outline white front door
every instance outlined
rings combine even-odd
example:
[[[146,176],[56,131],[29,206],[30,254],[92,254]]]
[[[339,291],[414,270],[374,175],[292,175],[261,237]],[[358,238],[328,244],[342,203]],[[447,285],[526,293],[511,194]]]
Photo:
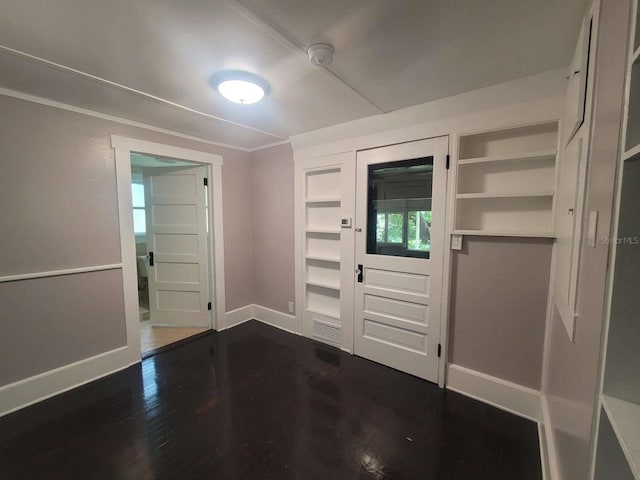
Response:
[[[205,178],[205,166],[149,169],[149,174],[145,176],[145,197],[147,228],[147,244],[149,259],[148,277],[149,284],[150,321],[156,325],[209,327],[210,323],[208,309],[210,299],[207,245],[207,218]]]
[[[447,178],[446,161],[448,150],[448,137],[441,137],[357,152],[356,224],[356,264],[358,271],[355,286],[354,350],[355,354],[434,382],[438,381],[440,325],[445,215],[445,199]]]

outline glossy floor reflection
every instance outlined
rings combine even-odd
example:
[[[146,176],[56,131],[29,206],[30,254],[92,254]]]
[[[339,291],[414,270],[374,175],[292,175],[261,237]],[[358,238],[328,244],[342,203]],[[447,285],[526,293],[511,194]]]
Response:
[[[251,479],[395,479],[503,479],[516,480],[541,479],[537,432],[535,424],[396,371],[255,322],[249,322],[220,334],[214,333],[148,359],[139,365],[0,419],[0,478],[5,479]]]

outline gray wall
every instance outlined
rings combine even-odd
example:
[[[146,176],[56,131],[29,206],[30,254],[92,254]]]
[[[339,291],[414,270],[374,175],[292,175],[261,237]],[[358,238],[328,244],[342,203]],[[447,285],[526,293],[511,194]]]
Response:
[[[576,327],[575,342],[571,342],[557,313],[552,318],[547,395],[553,432],[555,436],[558,462],[564,480],[587,480],[589,471],[595,402],[598,391],[599,365],[603,327],[608,249],[607,242],[598,241],[595,248],[585,247],[582,254],[578,296],[578,309],[580,313]],[[630,4],[629,0],[603,0],[601,7],[595,78],[595,95],[589,173],[585,214],[593,210],[599,211],[598,228],[598,239],[611,238],[610,230],[620,127],[627,34]]]
[[[463,242],[463,250],[454,253],[452,269],[452,291],[450,315],[450,342],[449,359],[452,363],[535,389],[540,389],[551,257],[553,242],[547,239],[480,237],[466,236]]]
[[[124,317],[122,274],[120,270],[103,271],[4,283],[0,285],[0,317],[2,321],[3,332],[0,338],[0,385],[7,384],[126,345],[126,331]]]
[[[110,143],[110,134],[127,136],[220,154],[224,157],[223,178],[227,310],[253,302],[251,202],[246,193],[250,169],[250,154],[192,141],[11,98],[0,95],[0,156],[2,164],[0,179],[0,204],[2,208],[2,234],[0,238],[0,276],[120,262],[119,234],[114,155]],[[28,280],[0,284],[0,314],[3,330],[0,340],[0,353],[11,357],[0,361],[0,385],[46,371],[126,344],[121,277],[119,272],[100,272],[39,280]]]
[[[290,145],[286,144],[251,153],[252,172],[251,179],[253,202],[253,235],[254,303],[283,312],[288,312],[288,302],[295,299],[294,277],[294,175],[293,152]]]

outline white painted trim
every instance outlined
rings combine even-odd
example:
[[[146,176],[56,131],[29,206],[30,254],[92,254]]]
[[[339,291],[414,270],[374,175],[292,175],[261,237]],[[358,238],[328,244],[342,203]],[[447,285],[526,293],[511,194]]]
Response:
[[[0,283],[32,279],[51,277],[77,274],[101,271],[119,269],[124,265],[120,263],[115,264],[100,265],[85,267],[81,267],[59,270],[46,271],[4,276],[0,276]]]
[[[0,387],[0,416],[8,414],[105,376],[128,367],[131,363],[128,359],[127,346],[119,348],[96,355],[19,381]]]
[[[5,88],[0,87],[0,95],[18,99],[41,105],[92,117],[120,124],[134,127],[156,132],[201,143],[246,152],[251,152],[265,148],[261,146],[250,149],[250,148],[209,140],[202,137],[187,134],[120,117],[56,101],[33,95],[28,94]],[[283,143],[289,143],[288,139]]]
[[[549,462],[548,448],[546,438],[545,427],[543,422],[538,422],[538,432],[540,455],[542,475],[542,480],[552,480]]]
[[[541,397],[539,391],[451,363],[448,367],[446,388],[483,402],[516,415],[538,422],[541,417]]]
[[[113,148],[133,152],[146,153],[156,155],[164,156],[201,163],[209,164],[215,166],[221,166],[223,162],[223,158],[221,155],[164,144],[131,138],[115,135],[111,135],[111,143]]]
[[[226,313],[226,329],[234,327],[253,319],[274,327],[296,335],[300,335],[296,328],[296,316],[285,313],[262,306],[254,304],[249,304]]]
[[[228,312],[226,312],[226,324],[225,329],[231,328],[238,325],[250,320],[254,319],[255,315],[255,305],[249,304],[250,305],[243,306]]]
[[[284,313],[262,306],[253,304],[254,312],[254,318],[264,323],[294,334],[298,334],[297,330],[296,319],[294,315]]]
[[[135,89],[119,83],[73,68],[18,50],[8,47],[4,45],[0,45],[0,49],[10,53],[14,55],[23,57],[33,61],[53,67],[57,69],[101,83],[156,102],[197,115],[221,122],[230,125],[273,137],[283,139],[280,135],[243,124],[201,111],[148,93],[140,90]]]
[[[446,377],[447,373],[449,341],[449,323],[451,304],[451,290],[453,255],[451,248],[451,234],[455,225],[455,200],[457,180],[457,163],[459,139],[458,134],[448,136],[449,169],[447,173],[447,182],[445,196],[445,236],[443,244],[442,284],[441,293],[440,337],[441,353],[438,368],[438,384],[440,388],[444,388],[447,381]]]
[[[137,285],[136,258],[132,211],[130,153],[135,152],[177,158],[207,165],[209,169],[208,174],[212,188],[208,189],[210,210],[209,223],[209,257],[213,271],[213,287],[210,293],[215,310],[211,312],[212,316],[211,328],[223,329],[226,324],[224,264],[223,209],[222,186],[222,168],[223,158],[219,155],[167,145],[112,135],[111,140],[115,152],[120,234],[125,311],[127,330],[127,343],[130,362],[139,361],[141,356]]]
[[[544,426],[544,430],[546,450],[546,465],[543,463],[543,470],[548,467],[549,480],[561,480],[559,465],[557,455],[555,436],[553,431],[547,399],[546,395],[542,395],[541,400],[541,421]]]

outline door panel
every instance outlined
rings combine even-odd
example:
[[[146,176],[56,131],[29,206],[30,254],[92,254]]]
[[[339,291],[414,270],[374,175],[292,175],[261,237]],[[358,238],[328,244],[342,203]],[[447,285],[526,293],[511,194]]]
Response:
[[[148,251],[153,253],[153,266],[149,266],[149,294],[151,323],[159,325],[208,327],[210,322],[208,310],[209,294],[209,282],[207,244],[206,192],[204,184],[205,166],[149,169],[145,177],[145,196],[147,216],[147,241]]]
[[[437,383],[439,359],[437,355],[440,335],[440,321],[444,235],[445,201],[447,174],[445,165],[449,139],[441,137],[359,152],[357,158],[356,217],[356,262],[362,270],[362,281],[355,284],[355,313],[354,350],[356,354]]]

